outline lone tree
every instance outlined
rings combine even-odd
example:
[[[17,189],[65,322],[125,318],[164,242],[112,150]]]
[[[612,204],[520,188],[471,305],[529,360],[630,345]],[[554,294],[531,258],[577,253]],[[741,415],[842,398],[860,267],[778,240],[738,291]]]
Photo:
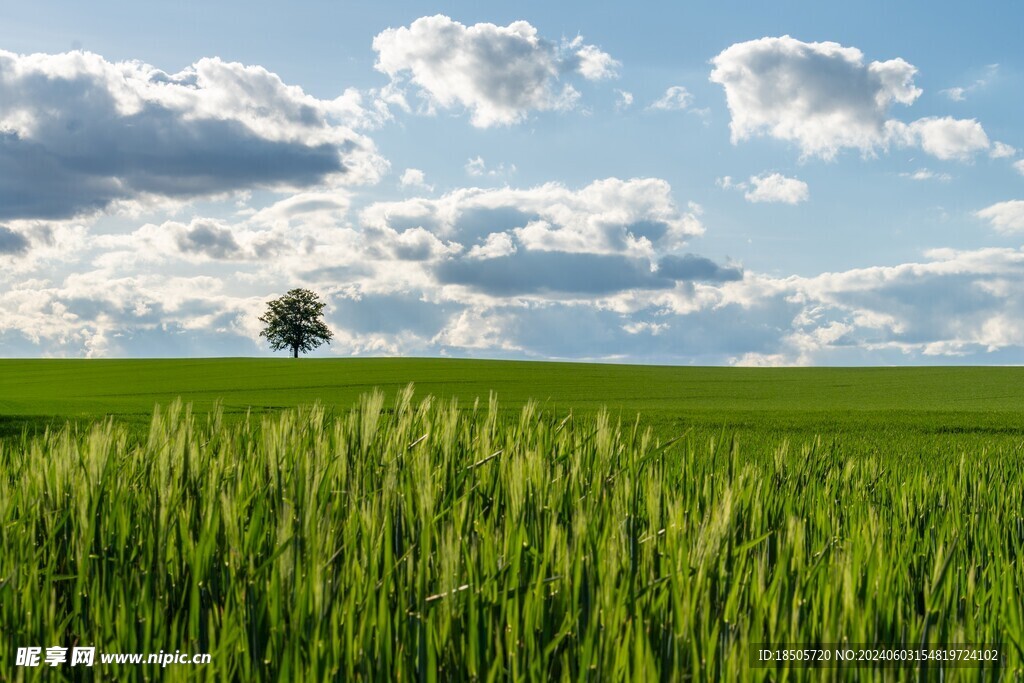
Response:
[[[323,313],[326,303],[322,302],[317,294],[309,290],[296,288],[279,298],[268,302],[267,312],[258,319],[266,325],[259,335],[267,338],[273,350],[291,349],[294,358],[298,358],[300,350],[304,353],[316,348],[325,342],[329,343],[333,335],[322,319]]]

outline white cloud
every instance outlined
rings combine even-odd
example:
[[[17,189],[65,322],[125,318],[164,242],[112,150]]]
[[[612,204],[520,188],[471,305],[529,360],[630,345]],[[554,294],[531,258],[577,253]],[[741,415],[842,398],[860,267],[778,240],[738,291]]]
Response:
[[[1024,232],[1024,200],[1011,200],[997,203],[975,213],[978,217],[989,221],[994,228],[999,232],[1008,234],[1020,232]]]
[[[95,266],[129,274],[129,269],[134,268],[140,271],[152,270],[152,264],[168,264],[176,262],[183,264],[199,264],[212,261],[254,261],[270,254],[281,242],[267,243],[268,233],[250,229],[245,225],[233,225],[225,221],[203,217],[195,217],[187,222],[170,220],[157,224],[148,222],[130,233],[93,235],[86,240],[86,248],[95,251],[91,260]]]
[[[1024,175],[1024,160],[1020,160],[1013,164],[1014,168],[1022,175]]]
[[[378,202],[361,211],[360,222],[366,226],[397,229],[402,226],[417,225],[428,227],[437,234],[468,246],[492,233],[513,231],[526,249],[618,254],[652,254],[657,250],[672,250],[705,230],[695,209],[681,210],[673,200],[670,186],[666,181],[654,178],[629,179],[610,178],[596,181],[576,191],[557,183],[549,183],[528,189],[502,188],[489,189],[469,188],[453,191],[437,199],[418,198],[399,202]]]
[[[623,110],[630,108],[634,101],[634,96],[631,92],[617,89],[616,91],[616,109]]]
[[[566,230],[561,226],[552,224],[544,220],[529,221],[526,226],[515,228],[514,233],[518,239],[527,249],[539,251],[551,251],[575,253],[607,253],[611,251],[608,247],[607,242],[589,230]],[[641,251],[646,251],[646,245],[634,244]]]
[[[432,341],[438,345],[466,349],[499,350],[521,350],[508,340],[506,329],[510,321],[508,315],[486,308],[472,308],[461,312],[454,316]]]
[[[997,77],[999,68],[999,64],[991,64],[986,66],[982,77],[977,79],[969,86],[956,86],[938,91],[952,101],[957,102],[961,102],[967,99],[967,95],[977,90],[985,87]]]
[[[737,182],[730,176],[718,177],[715,182],[718,187],[728,190],[734,189],[745,192],[744,196],[747,201],[755,203],[780,203],[797,204],[809,200],[809,189],[807,183],[795,178],[790,178],[778,173],[764,173],[758,176],[751,176],[748,181]]]
[[[467,161],[464,167],[467,174],[471,176],[478,177],[483,175],[486,171],[486,164],[481,156],[476,157],[468,160]]]
[[[617,77],[621,63],[595,46],[584,44],[582,36],[578,36],[568,44],[566,51],[573,55],[576,62],[576,70],[585,78],[589,80],[601,80]]]
[[[749,273],[743,280],[723,284],[713,310],[722,312],[737,304],[751,317],[768,312],[780,332],[769,341],[765,338],[729,358],[731,363],[742,365],[794,365],[851,363],[902,364],[937,356],[952,358],[970,357],[973,362],[1019,362],[1024,356],[1024,310],[1016,294],[1024,283],[1024,251],[1015,249],[984,249],[969,251],[943,249],[927,252],[925,261],[888,267],[869,267],[808,277],[773,278]]]
[[[957,102],[963,101],[966,96],[966,89],[962,87],[954,87],[947,89],[939,91],[951,100]]]
[[[407,27],[385,29],[373,39],[373,48],[378,54],[376,68],[397,83],[407,79],[419,88],[431,109],[461,106],[471,111],[471,123],[478,127],[513,124],[523,120],[532,111],[573,109],[580,95],[576,89],[559,81],[561,77],[575,73],[590,81],[613,77],[619,64],[606,53],[578,38],[559,46],[540,37],[535,27],[525,21],[516,21],[504,27],[485,22],[467,26],[442,15],[418,18]]]
[[[512,238],[508,233],[503,232],[501,233],[492,233],[487,236],[483,244],[474,246],[468,253],[468,258],[487,259],[501,257],[510,255],[516,252],[517,249]]]
[[[785,36],[734,44],[714,58],[710,80],[723,85],[731,115],[731,131],[733,143],[764,135],[798,144],[804,157],[834,158],[839,151],[848,147],[871,155],[894,144],[919,147],[939,159],[968,161],[975,153],[990,148],[990,140],[977,120],[946,117],[925,117],[908,124],[888,117],[892,104],[911,105],[922,92],[913,82],[916,68],[900,58],[865,64],[861,50],[831,42],[807,43]]]
[[[1011,145],[998,141],[993,143],[990,155],[993,158],[1007,158],[1015,156],[1017,150]]]
[[[795,178],[786,177],[777,173],[751,177],[750,182],[753,188],[744,195],[748,202],[762,202],[796,204],[807,201],[809,197],[808,184]]]
[[[47,281],[27,281],[5,289],[0,296],[0,310],[4,311],[0,325],[0,338],[23,345],[45,355],[105,356],[114,355],[177,356],[215,353],[223,342],[246,344],[246,338],[238,324],[239,312],[247,307],[243,298],[227,295],[220,279],[206,276],[181,277],[158,275],[125,276],[113,278],[103,271],[74,273],[58,283]]]
[[[484,159],[478,155],[477,157],[468,159],[464,167],[465,172],[472,177],[495,177],[510,176],[516,174],[517,168],[515,164],[511,164],[506,167],[503,162],[492,168],[488,167]]]
[[[680,110],[685,110],[692,103],[693,97],[684,86],[670,86],[662,96],[648,107],[650,109],[667,111]]]
[[[917,120],[908,125],[893,121],[889,122],[889,129],[894,140],[907,146],[920,146],[924,151],[941,160],[969,160],[976,152],[990,148],[990,140],[979,122],[973,119],[955,119],[951,117],[930,117]]]
[[[768,354],[756,352],[748,352],[738,357],[729,358],[729,364],[738,367],[781,367],[797,365],[798,363],[793,360],[785,354]]]
[[[263,227],[289,227],[297,225],[315,226],[320,229],[326,229],[333,225],[343,224],[352,200],[346,192],[337,190],[303,192],[287,196],[262,209],[252,212],[248,223]]]
[[[410,261],[428,261],[461,251],[461,245],[446,244],[433,233],[422,227],[415,227],[400,231],[385,231],[381,234],[374,236],[382,247],[389,250],[392,257],[396,259]]]
[[[787,36],[779,38],[765,38],[732,45],[714,58],[710,80],[724,87],[731,116],[732,139],[735,143],[761,134],[797,143],[805,156],[832,158],[844,147],[869,152],[885,145],[887,138],[886,123],[890,106],[895,103],[910,105],[922,92],[912,82],[917,69],[902,59],[865,63],[861,50],[831,42],[806,43]]]
[[[426,183],[426,178],[425,174],[422,170],[414,168],[406,168],[399,180],[400,186],[404,188],[420,188],[430,190],[434,189]]]
[[[622,329],[630,335],[635,335],[645,333],[656,336],[670,328],[670,325],[666,323],[655,323],[643,321],[639,322],[633,322],[622,325]]]
[[[976,352],[990,353],[1009,347],[1024,345],[1024,336],[1020,329],[1004,324],[1010,320],[1019,320],[1024,312],[1015,293],[1024,282],[1024,250],[991,248],[969,251],[945,249],[929,251],[927,262],[859,269],[840,273],[827,273],[808,279],[790,278],[789,282],[804,296],[817,302],[819,312],[815,324],[820,327],[826,318],[841,313],[845,319],[838,321],[851,325],[840,337],[845,346],[853,345],[868,349],[900,348],[903,353]]]
[[[944,182],[949,182],[953,177],[947,173],[939,173],[926,168],[922,168],[912,173],[904,172],[899,175],[903,177],[918,181],[933,180]]]

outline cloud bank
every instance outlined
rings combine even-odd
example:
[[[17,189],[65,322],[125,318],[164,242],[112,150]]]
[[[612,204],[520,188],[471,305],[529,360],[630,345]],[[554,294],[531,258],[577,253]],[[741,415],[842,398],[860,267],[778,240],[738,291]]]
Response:
[[[375,182],[387,166],[369,139],[346,125],[364,114],[350,91],[335,100],[318,100],[261,67],[204,59],[173,75],[141,62],[111,62],[87,52],[22,55],[0,52],[0,219],[29,218],[59,219],[101,211],[115,203],[150,196],[188,199],[254,188],[299,188],[326,182],[350,184]]]
[[[437,15],[376,36],[377,68],[391,79],[368,106],[354,89],[332,100],[317,99],[263,68],[205,58],[173,75],[139,62],[110,62],[93,54],[0,55],[0,345],[6,355],[202,355],[261,351],[256,320],[266,300],[296,285],[313,287],[326,296],[337,343],[323,353],[505,356],[756,365],[977,361],[1024,362],[1024,250],[1009,248],[930,250],[905,263],[790,278],[755,271],[731,259],[701,255],[702,207],[678,200],[665,179],[608,177],[573,186],[555,182],[503,188],[451,187],[442,170],[426,172],[410,165],[388,185],[405,198],[384,202],[377,193],[356,194],[353,185],[377,182],[388,167],[364,132],[388,120],[387,106],[406,108],[405,91],[418,92],[427,110],[465,110],[479,129],[514,124],[537,112],[578,107],[581,83],[614,78],[621,65],[609,54],[581,39],[547,41],[528,22],[465,25]],[[921,151],[943,161],[969,162],[985,152],[1024,169],[1013,146],[991,140],[979,121],[938,115],[900,121],[893,113],[919,99],[914,67],[902,59],[869,62],[859,50],[834,43],[805,43],[785,36],[735,44],[714,58],[711,79],[725,88],[734,143],[762,136],[794,144],[805,157],[833,158],[846,149],[870,156],[896,146]],[[777,172],[765,172],[738,183],[723,177],[720,186],[740,190],[748,202],[796,205],[810,200],[808,183]],[[987,199],[972,216],[1003,235],[1024,233],[1024,201]],[[166,200],[178,213],[151,214],[134,225],[95,218],[125,205]],[[512,178],[518,169],[474,157],[463,167],[471,182]],[[652,108],[687,109],[693,97],[675,85]],[[180,204],[188,199],[240,197],[238,207],[219,200],[213,216]],[[906,178],[952,181],[951,175],[921,168]],[[248,190],[283,190],[287,196],[260,194],[250,208]],[[623,89],[615,105],[624,112],[634,99]]]

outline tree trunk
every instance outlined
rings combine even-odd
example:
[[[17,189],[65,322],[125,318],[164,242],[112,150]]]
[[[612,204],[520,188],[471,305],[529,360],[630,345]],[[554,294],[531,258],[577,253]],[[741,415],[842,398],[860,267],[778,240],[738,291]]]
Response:
[[[299,356],[299,348],[296,344],[296,346],[293,346],[293,357],[297,359]]]

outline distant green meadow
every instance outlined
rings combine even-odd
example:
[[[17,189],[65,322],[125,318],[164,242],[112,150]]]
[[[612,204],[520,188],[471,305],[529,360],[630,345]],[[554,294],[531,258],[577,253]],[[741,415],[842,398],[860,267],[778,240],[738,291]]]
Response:
[[[85,644],[104,652],[209,652],[210,665],[97,665],[95,679],[240,680],[1016,680],[1024,670],[1024,370],[1002,368],[838,369],[728,369],[446,360],[231,359],[186,361],[0,361],[0,680],[33,680],[42,670],[13,666],[16,647]],[[999,659],[956,667],[937,659],[810,668],[755,660],[760,650],[868,645],[919,658],[944,646],[968,644]],[[49,671],[49,680],[92,680],[80,668]]]
[[[155,407],[182,398],[201,414],[221,403],[227,420],[318,403],[333,411],[347,411],[362,394],[379,387],[389,399],[413,382],[418,395],[458,399],[466,405],[495,393],[503,410],[514,414],[530,399],[550,413],[593,414],[602,407],[629,421],[638,415],[661,438],[671,438],[685,429],[742,436],[744,448],[785,439],[803,441],[840,436],[861,448],[911,449],[926,453],[930,447],[947,449],[953,444],[1013,443],[1024,435],[1024,368],[823,368],[751,369],[432,359],[272,359],[122,360],[0,360],[0,438],[71,421],[86,423],[108,415],[143,432]]]

